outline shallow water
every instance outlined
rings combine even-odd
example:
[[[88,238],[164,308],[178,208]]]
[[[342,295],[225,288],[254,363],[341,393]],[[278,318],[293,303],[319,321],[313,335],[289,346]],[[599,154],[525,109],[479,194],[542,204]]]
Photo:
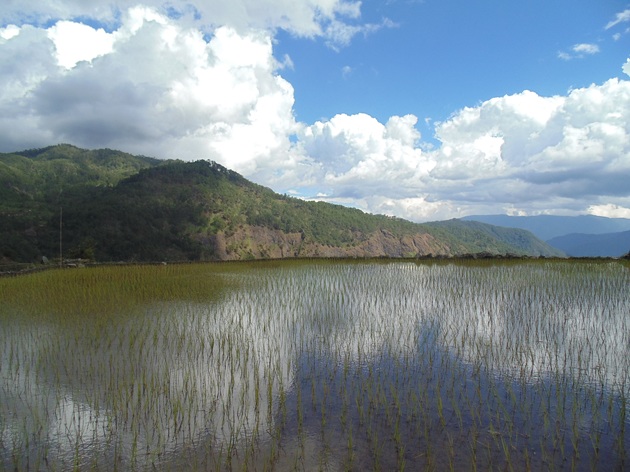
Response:
[[[19,297],[20,284],[0,279],[0,289],[7,295],[0,307],[0,468],[26,470],[92,469],[105,470],[317,470],[530,469],[621,470],[628,466],[630,443],[627,399],[630,392],[630,269],[619,262],[379,262],[289,261],[268,263],[179,266],[157,277],[168,292],[170,280],[195,279],[194,294],[181,289],[156,301],[146,296],[112,305],[64,300],[64,291],[50,291],[61,299],[34,304],[27,293]],[[81,270],[57,273],[86,293],[85,299],[113,300],[121,295],[86,283]]]

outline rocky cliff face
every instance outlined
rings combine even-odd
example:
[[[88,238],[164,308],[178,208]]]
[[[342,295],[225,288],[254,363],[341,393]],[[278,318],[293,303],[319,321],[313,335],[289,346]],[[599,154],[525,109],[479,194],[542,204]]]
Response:
[[[399,237],[386,230],[380,230],[366,236],[357,234],[358,243],[344,247],[323,245],[306,240],[301,233],[285,233],[281,231],[257,226],[243,226],[231,234],[220,233],[202,240],[213,251],[216,258],[220,260],[235,260],[269,258],[320,257],[414,257],[431,254],[436,255],[450,255],[451,251],[449,247],[429,234],[421,233]]]

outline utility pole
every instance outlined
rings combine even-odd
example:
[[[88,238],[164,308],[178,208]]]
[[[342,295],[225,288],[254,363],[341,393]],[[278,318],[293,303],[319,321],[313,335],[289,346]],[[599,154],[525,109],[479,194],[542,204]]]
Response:
[[[59,260],[60,268],[63,267],[62,245],[62,207],[60,207],[59,231]]]

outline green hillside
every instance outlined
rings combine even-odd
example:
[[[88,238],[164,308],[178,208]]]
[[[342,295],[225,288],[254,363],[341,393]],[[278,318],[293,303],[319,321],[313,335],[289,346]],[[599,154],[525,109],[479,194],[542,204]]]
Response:
[[[508,228],[486,224],[474,221],[454,220],[426,223],[427,227],[444,229],[449,234],[456,234],[458,239],[462,243],[473,253],[484,252],[485,248],[495,245],[496,252],[503,253],[526,254],[537,254],[564,257],[564,252],[551,247],[546,243],[533,236],[531,232],[522,229]]]
[[[0,155],[0,217],[1,257],[6,262],[30,262],[59,254],[60,212],[63,216],[62,243],[64,256],[102,261],[142,261],[243,259],[277,257],[371,257],[375,256],[412,257],[430,254],[452,255],[481,252],[553,256],[562,255],[524,231],[505,229],[479,223],[454,221],[425,224],[416,224],[396,218],[367,214],[355,209],[318,202],[309,202],[277,194],[214,162],[161,161],[110,150],[87,151],[66,144],[42,149]]]
[[[161,163],[156,159],[137,156],[106,149],[93,151],[80,149],[70,145],[58,145],[49,147],[8,154],[0,154],[0,223],[1,258],[16,261],[31,261],[41,255],[42,251],[51,254],[49,247],[52,243],[51,228],[51,221],[58,217],[61,206],[70,194],[85,192],[89,189],[101,187],[112,187],[125,178],[135,174],[140,170]],[[58,241],[58,234],[54,239]]]

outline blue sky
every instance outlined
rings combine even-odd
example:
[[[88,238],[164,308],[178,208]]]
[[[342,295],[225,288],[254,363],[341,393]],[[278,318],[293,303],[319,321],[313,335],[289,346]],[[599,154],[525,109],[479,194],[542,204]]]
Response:
[[[415,113],[420,119],[444,120],[457,110],[494,97],[530,90],[542,95],[565,94],[571,88],[583,87],[624,75],[620,69],[630,53],[630,37],[615,41],[604,26],[630,3],[617,1],[534,1],[520,2],[435,0],[417,1],[394,0],[388,1],[363,1],[361,21],[377,25],[387,17],[394,25],[364,36],[359,34],[348,46],[335,50],[321,46],[321,41],[300,40],[280,31],[275,49],[278,56],[289,54],[296,68],[282,73],[295,87],[297,117],[308,122],[331,117],[338,113],[367,113],[383,121],[394,114]],[[581,59],[563,60],[558,57],[561,52],[571,53],[572,46],[583,43],[596,44],[602,52]],[[425,127],[423,134],[430,138],[431,128]]]
[[[364,0],[191,0],[5,0],[0,7],[0,146],[1,153],[65,142],[88,148],[106,147],[163,158],[213,159],[278,192],[357,207],[369,212],[390,214],[420,222],[476,214],[592,214],[630,218],[630,108],[630,3],[626,1],[544,1]]]

